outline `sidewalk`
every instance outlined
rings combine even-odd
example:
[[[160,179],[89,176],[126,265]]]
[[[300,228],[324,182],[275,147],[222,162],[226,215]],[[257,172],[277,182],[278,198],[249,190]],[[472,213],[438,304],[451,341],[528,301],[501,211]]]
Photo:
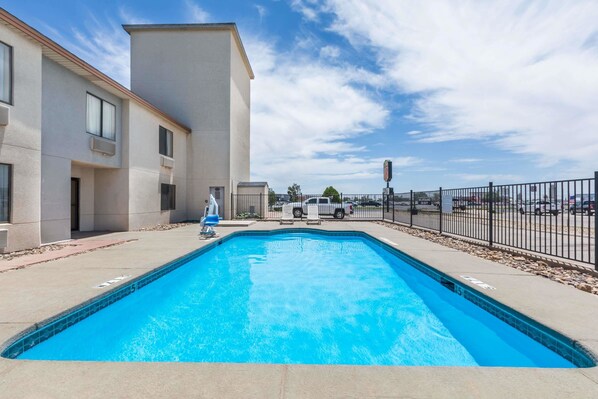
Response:
[[[20,269],[33,265],[50,261],[75,255],[92,251],[101,248],[109,247],[127,242],[126,240],[112,239],[79,239],[70,241],[60,244],[63,248],[50,250],[44,252],[18,256],[9,260],[0,260],[0,273],[6,272],[11,270]]]

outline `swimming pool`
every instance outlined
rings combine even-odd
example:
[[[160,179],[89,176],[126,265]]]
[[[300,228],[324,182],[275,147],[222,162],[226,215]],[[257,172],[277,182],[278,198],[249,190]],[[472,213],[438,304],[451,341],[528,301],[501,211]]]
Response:
[[[485,300],[481,295],[474,299],[463,294],[476,295],[471,290],[364,234],[289,231],[277,233],[245,233],[224,239],[189,257],[116,292],[111,305],[94,303],[86,314],[70,316],[68,328],[49,325],[39,330],[29,340],[25,337],[8,348],[2,355],[22,359],[117,361],[163,361],[383,365],[565,367],[590,364],[591,360],[576,352],[570,343],[531,321],[518,319],[510,324],[527,323],[525,334],[475,304]],[[561,356],[528,336],[531,328]],[[498,306],[487,300],[487,306]]]

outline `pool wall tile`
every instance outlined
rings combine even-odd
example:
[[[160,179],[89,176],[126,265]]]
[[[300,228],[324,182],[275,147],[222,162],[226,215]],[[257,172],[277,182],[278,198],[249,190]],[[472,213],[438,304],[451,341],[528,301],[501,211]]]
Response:
[[[2,357],[14,359],[27,350],[59,333],[65,329],[158,279],[224,242],[240,236],[264,236],[291,233],[310,233],[331,236],[346,236],[361,237],[391,253],[409,265],[438,282],[449,281],[454,285],[454,292],[552,350],[579,367],[592,367],[596,365],[596,357],[578,342],[572,340],[538,323],[526,316],[502,304],[424,263],[379,240],[364,232],[354,231],[330,231],[306,228],[288,228],[268,231],[241,231],[230,234],[211,243],[132,280],[125,284],[61,314],[37,324],[34,329],[25,331],[8,342],[1,353]]]

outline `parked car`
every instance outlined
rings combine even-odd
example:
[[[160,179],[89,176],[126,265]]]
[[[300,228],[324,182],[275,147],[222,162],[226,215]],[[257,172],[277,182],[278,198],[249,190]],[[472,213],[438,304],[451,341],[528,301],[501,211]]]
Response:
[[[373,200],[366,200],[360,202],[360,206],[371,206],[378,207],[382,206],[381,202]]]
[[[300,218],[303,214],[307,214],[307,206],[317,204],[318,206],[318,213],[321,215],[331,215],[337,219],[343,219],[346,214],[353,214],[353,206],[349,204],[334,203],[330,198],[324,197],[313,197],[301,202],[303,203],[298,202],[290,203],[293,207],[293,217]]]
[[[467,200],[460,198],[452,198],[453,204],[452,203],[453,210],[466,210],[466,209],[468,202]]]
[[[595,214],[595,201],[592,200],[590,201],[587,200],[582,202],[577,202],[574,204],[570,205],[569,209],[569,213],[571,214],[580,213],[591,215]]]
[[[529,213],[533,213],[536,215],[540,215],[544,214],[549,213],[555,216],[559,214],[559,210],[556,204],[548,201],[542,200],[532,200],[530,201],[526,201],[520,206],[519,211],[522,214]]]

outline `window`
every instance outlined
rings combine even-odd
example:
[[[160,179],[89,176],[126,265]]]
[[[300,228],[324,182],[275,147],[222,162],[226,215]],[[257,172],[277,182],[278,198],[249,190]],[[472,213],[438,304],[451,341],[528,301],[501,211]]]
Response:
[[[316,204],[317,202],[317,198],[312,198],[308,200],[307,203],[308,204]]]
[[[0,42],[0,101],[5,103],[12,104],[12,88],[13,72],[12,47]]]
[[[168,184],[161,184],[161,211],[168,210],[176,210],[176,186]]]
[[[318,203],[321,204],[328,204],[328,199],[324,198],[320,198],[319,200],[318,198]]]
[[[88,133],[98,136],[106,138],[111,140],[115,140],[116,130],[116,109],[114,105],[87,92],[87,122],[86,129]]]
[[[159,154],[169,157],[173,158],[173,132],[161,126],[159,128]]]
[[[10,220],[11,191],[11,177],[12,171],[11,165],[5,164],[0,164],[0,222],[9,222]]]

